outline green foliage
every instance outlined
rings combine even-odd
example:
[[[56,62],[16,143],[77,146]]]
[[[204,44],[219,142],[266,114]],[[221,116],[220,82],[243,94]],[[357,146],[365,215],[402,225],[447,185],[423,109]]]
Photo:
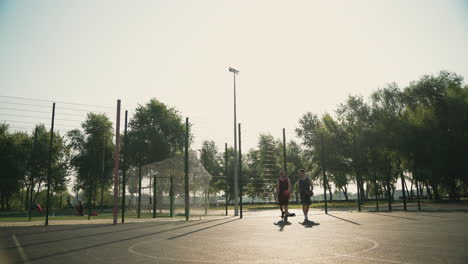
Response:
[[[327,178],[339,189],[345,188],[349,180],[354,180],[361,192],[361,198],[366,200],[370,190],[373,196],[384,194],[391,203],[397,180],[417,182],[426,188],[427,195],[433,194],[435,199],[441,198],[443,193],[448,193],[451,199],[457,199],[462,192],[467,193],[468,164],[465,153],[468,148],[468,88],[463,82],[463,78],[455,74],[443,71],[436,75],[426,75],[403,90],[399,89],[396,84],[390,84],[374,92],[368,104],[360,96],[349,96],[345,103],[339,105],[337,109],[337,122],[328,114],[323,115],[321,119],[316,115],[309,113],[304,114],[300,120],[296,133],[301,138],[306,149],[305,153],[313,163],[326,169]],[[323,150],[320,142],[323,136]]]
[[[145,105],[141,105],[137,108],[133,117],[129,123],[128,142],[128,154],[130,165],[139,166],[150,163],[164,160],[182,152],[184,148],[185,140],[185,125],[178,111],[173,108],[170,108],[156,99],[152,99]]]
[[[96,197],[96,192],[98,189],[105,190],[109,188],[112,183],[113,161],[113,153],[114,149],[112,124],[107,116],[103,114],[89,113],[86,120],[82,124],[83,131],[77,129],[73,130],[68,133],[69,143],[72,152],[70,165],[75,169],[78,183],[78,188],[84,190],[88,198],[92,196]]]

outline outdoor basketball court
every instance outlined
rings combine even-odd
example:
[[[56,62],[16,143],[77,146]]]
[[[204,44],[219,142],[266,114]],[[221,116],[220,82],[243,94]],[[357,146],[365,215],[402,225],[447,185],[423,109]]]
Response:
[[[468,242],[468,214],[464,210],[412,212],[370,212],[362,213],[346,211],[332,212],[327,215],[322,211],[312,211],[310,219],[316,223],[309,225],[302,225],[302,215],[299,210],[293,210],[298,216],[289,218],[289,223],[281,223],[277,209],[244,213],[244,220],[236,217],[220,217],[189,221],[164,219],[143,222],[114,225],[102,224],[61,225],[2,228],[1,236],[2,246],[2,263],[199,263],[468,263],[468,253],[465,246]]]

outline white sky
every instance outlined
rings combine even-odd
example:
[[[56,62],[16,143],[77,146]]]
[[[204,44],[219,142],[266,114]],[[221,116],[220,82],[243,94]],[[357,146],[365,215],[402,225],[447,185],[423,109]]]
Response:
[[[238,77],[238,121],[242,123],[243,151],[256,146],[259,133],[268,132],[280,139],[282,127],[286,128],[288,138],[292,138],[300,116],[308,111],[320,114],[333,111],[350,94],[360,94],[366,97],[377,88],[394,81],[403,86],[425,74],[445,69],[468,77],[468,1],[219,1],[0,1],[0,95],[17,96],[97,105],[114,106],[116,99],[120,98],[124,109],[134,109],[138,103],[146,103],[152,96],[176,108],[193,123],[196,140],[194,148],[199,148],[203,139],[213,139],[222,151],[225,141],[233,145],[233,80],[227,67],[231,66],[241,71]]]

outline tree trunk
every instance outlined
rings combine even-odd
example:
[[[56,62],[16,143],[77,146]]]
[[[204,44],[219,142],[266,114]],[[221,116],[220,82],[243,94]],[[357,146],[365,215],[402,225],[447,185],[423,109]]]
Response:
[[[364,182],[361,177],[360,181],[360,185],[361,201],[363,202],[367,200],[366,196],[366,192],[364,188]]]
[[[5,210],[4,197],[4,193],[2,192],[0,192],[0,201],[1,207],[0,205],[0,210],[4,211]]]
[[[421,185],[422,185],[418,180],[417,182],[419,190],[419,195],[422,200],[423,198],[423,189]]]
[[[387,183],[387,192],[388,206],[388,210],[391,211],[392,211],[392,207],[391,190],[390,182],[391,178],[391,168],[390,168],[387,173],[387,180],[386,185]]]
[[[37,190],[35,194],[33,199],[32,200],[32,205],[35,205],[37,201],[37,197],[40,191],[41,185],[41,184],[40,182]],[[30,193],[33,193],[33,189],[32,192]]]
[[[411,180],[410,193],[410,200],[413,200],[414,194],[413,188],[414,178],[413,179],[414,175],[413,175]]]
[[[411,195],[410,197],[410,193],[405,179],[403,178],[404,183],[404,187],[405,187],[404,191],[406,191],[406,192],[407,196],[406,194],[407,199],[410,199]]]
[[[376,211],[379,211],[379,191],[377,183],[377,172],[374,168],[373,174],[374,184],[374,189],[376,205]]]
[[[103,212],[103,208],[104,192],[104,186],[102,186],[101,189],[101,194],[100,209],[101,214]]]
[[[63,194],[63,189],[60,193],[60,197],[59,208],[62,209]]]
[[[365,200],[368,201],[369,195],[369,183],[370,182],[366,181],[365,196]]]
[[[449,181],[448,191],[449,193],[449,199],[452,200],[452,201],[457,199],[458,197],[456,184],[454,175],[450,174],[448,175]]]
[[[28,210],[29,198],[29,187],[27,187],[26,190],[26,198],[24,202],[24,206],[25,210]]]
[[[31,180],[30,195],[29,193],[28,208],[28,221],[31,221],[32,214],[33,202],[33,194],[34,192],[33,183]]]
[[[434,195],[434,200],[439,200],[441,199],[440,196],[438,189],[438,186],[434,184],[431,185]]]
[[[23,213],[23,207],[24,199],[23,201],[24,195],[24,190],[25,189],[21,188],[21,193],[20,208],[20,212]]]
[[[133,204],[133,200],[134,196],[133,193],[130,193],[130,198],[128,203],[127,208],[132,208]]]
[[[330,184],[329,183],[328,181],[327,183],[327,188],[329,192],[329,201],[332,202],[333,200],[333,198]]]
[[[49,206],[50,206],[50,208],[49,212],[52,212],[52,208],[54,207],[53,203],[54,199],[54,194],[52,190],[50,193],[49,202],[49,204],[47,204],[47,200],[46,199],[46,204],[44,205]]]
[[[343,187],[342,191],[345,197],[345,200],[348,201],[349,200],[347,192],[347,186],[346,185],[344,186]]]
[[[426,180],[424,183],[425,185],[427,194],[429,199],[432,200],[433,200],[432,192],[431,192],[428,184]]]

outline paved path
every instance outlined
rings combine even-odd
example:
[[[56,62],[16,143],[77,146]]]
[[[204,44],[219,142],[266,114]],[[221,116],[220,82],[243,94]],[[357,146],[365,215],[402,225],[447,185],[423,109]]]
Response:
[[[0,229],[0,263],[150,263],[468,263],[468,254],[466,246],[468,242],[468,213],[462,211],[442,212],[403,212],[383,213],[331,212],[328,216],[321,211],[312,211],[310,218],[316,223],[312,225],[302,225],[301,213],[295,209],[296,217],[291,217],[288,223],[280,222],[278,210],[244,213],[244,220],[233,217],[222,217],[188,221],[171,221],[161,220],[139,223],[131,223],[115,226],[106,224],[92,225],[59,225],[44,227],[12,227]]]

